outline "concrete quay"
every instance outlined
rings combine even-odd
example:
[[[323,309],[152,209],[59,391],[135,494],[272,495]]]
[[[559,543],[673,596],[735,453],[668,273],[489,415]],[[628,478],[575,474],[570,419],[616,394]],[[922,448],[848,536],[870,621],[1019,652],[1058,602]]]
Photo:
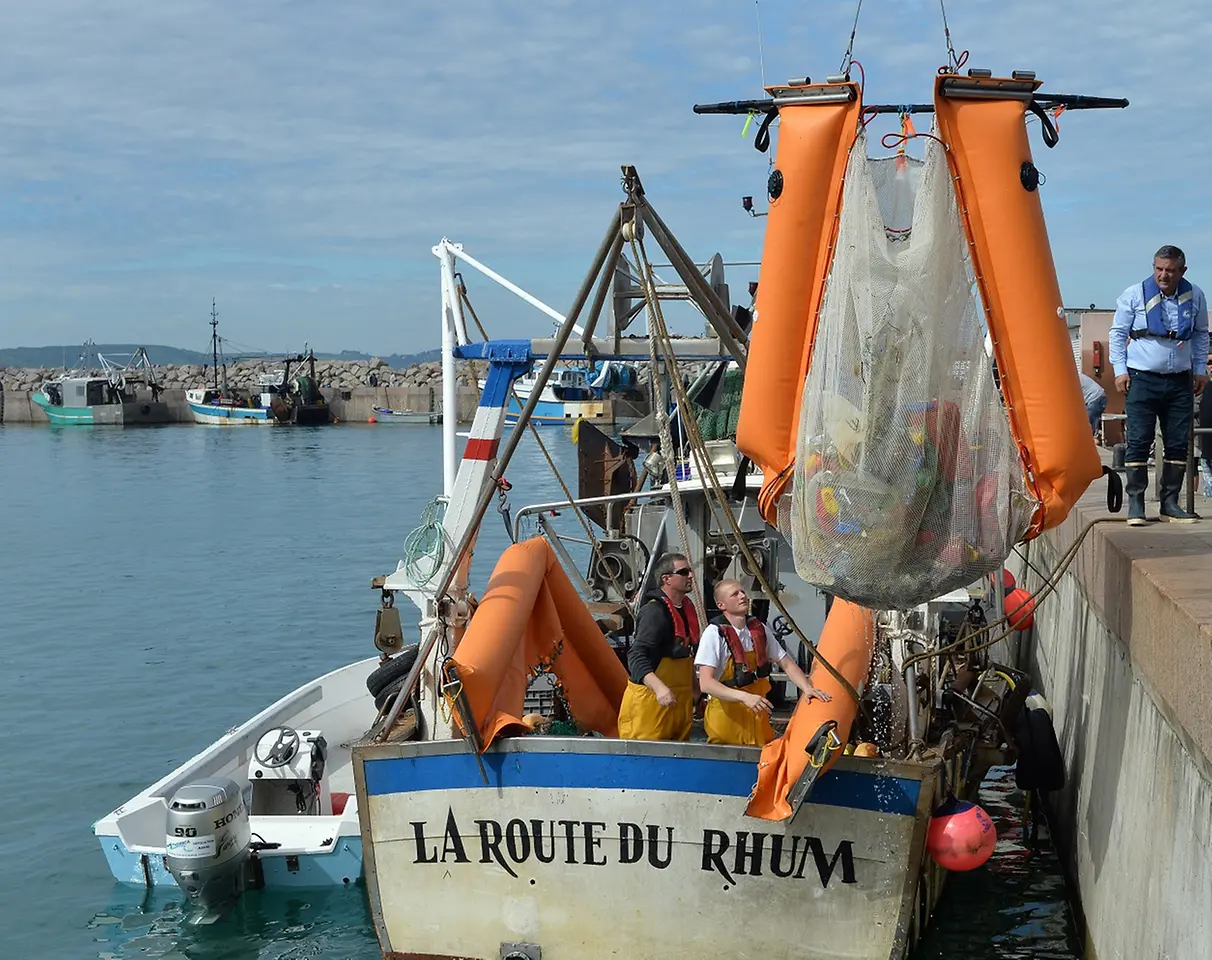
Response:
[[[1077,885],[1085,921],[1087,960],[1212,960],[1212,501],[1197,495],[1195,510],[1208,519],[1192,525],[1153,522],[1142,528],[1127,528],[1126,513],[1109,514],[1105,502],[1106,480],[1096,481],[1063,524],[1022,548],[1035,569],[1048,574],[1090,521],[1109,516],[1117,521],[1094,524],[1055,593],[1040,602],[1027,651],[1037,687],[1050,701],[1067,768],[1067,787],[1050,798],[1057,820],[1055,833]],[[1034,591],[1042,584],[1039,574],[1018,563],[1019,584]],[[1147,501],[1148,515],[1156,517],[1157,502]]]

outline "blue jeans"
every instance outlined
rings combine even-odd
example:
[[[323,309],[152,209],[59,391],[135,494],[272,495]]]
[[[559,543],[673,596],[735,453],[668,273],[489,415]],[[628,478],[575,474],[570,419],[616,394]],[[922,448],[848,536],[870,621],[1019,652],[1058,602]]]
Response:
[[[1086,404],[1086,411],[1088,415],[1092,432],[1095,436],[1098,434],[1101,418],[1107,406],[1107,398],[1104,393],[1103,395],[1093,400]]]
[[[1130,385],[1125,404],[1127,435],[1125,461],[1129,465],[1147,463],[1158,420],[1161,426],[1165,460],[1186,463],[1189,431],[1193,412],[1193,385],[1190,373],[1167,374],[1129,369]]]

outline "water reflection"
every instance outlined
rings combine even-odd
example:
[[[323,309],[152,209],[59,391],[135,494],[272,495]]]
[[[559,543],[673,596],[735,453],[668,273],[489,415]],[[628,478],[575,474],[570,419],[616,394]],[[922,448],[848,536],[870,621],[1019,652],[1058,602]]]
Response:
[[[999,838],[995,852],[985,866],[965,876],[951,876],[930,929],[912,960],[1040,960],[1081,960],[1081,948],[1060,863],[1046,825],[1040,823],[1036,837],[1031,837],[1030,816],[1025,816],[1025,795],[1015,787],[1013,767],[993,767],[981,789],[980,803],[996,824]]]
[[[360,885],[346,889],[297,891],[256,891],[245,894],[220,915],[206,915],[172,891],[140,897],[138,890],[117,886],[106,911],[94,917],[89,924],[100,960],[129,960],[135,956],[170,960],[302,960],[321,957],[334,960],[379,960],[380,955],[366,906],[365,891]]]

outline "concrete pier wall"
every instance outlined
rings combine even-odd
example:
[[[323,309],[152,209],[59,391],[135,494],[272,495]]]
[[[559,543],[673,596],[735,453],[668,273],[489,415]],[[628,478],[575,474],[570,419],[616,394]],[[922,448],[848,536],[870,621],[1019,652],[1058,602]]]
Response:
[[[1058,835],[1077,881],[1086,924],[1088,960],[1205,960],[1212,957],[1212,689],[1212,522],[1188,526],[1156,523],[1130,529],[1121,521],[1094,526],[1057,592],[1040,604],[1029,649],[1037,684],[1053,706],[1055,726],[1067,761],[1068,784],[1051,802],[1058,816]],[[1102,480],[1062,525],[1029,545],[1029,561],[1042,571],[1049,571],[1090,520],[1106,515]],[[1041,583],[1039,575],[1020,569],[1020,583],[1034,591]],[[1196,508],[1206,516],[1212,514],[1208,501],[1199,497]]]

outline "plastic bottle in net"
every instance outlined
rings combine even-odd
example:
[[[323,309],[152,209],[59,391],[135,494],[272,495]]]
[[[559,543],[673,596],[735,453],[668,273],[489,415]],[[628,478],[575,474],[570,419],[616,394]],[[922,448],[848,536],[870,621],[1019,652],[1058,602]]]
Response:
[[[799,576],[827,591],[872,608],[902,608],[921,603],[997,569],[1027,529],[1033,509],[985,341],[986,333],[944,150],[929,139],[925,163],[896,164],[895,159],[867,160],[864,137],[858,138],[848,164],[838,238],[804,391],[788,525]]]

